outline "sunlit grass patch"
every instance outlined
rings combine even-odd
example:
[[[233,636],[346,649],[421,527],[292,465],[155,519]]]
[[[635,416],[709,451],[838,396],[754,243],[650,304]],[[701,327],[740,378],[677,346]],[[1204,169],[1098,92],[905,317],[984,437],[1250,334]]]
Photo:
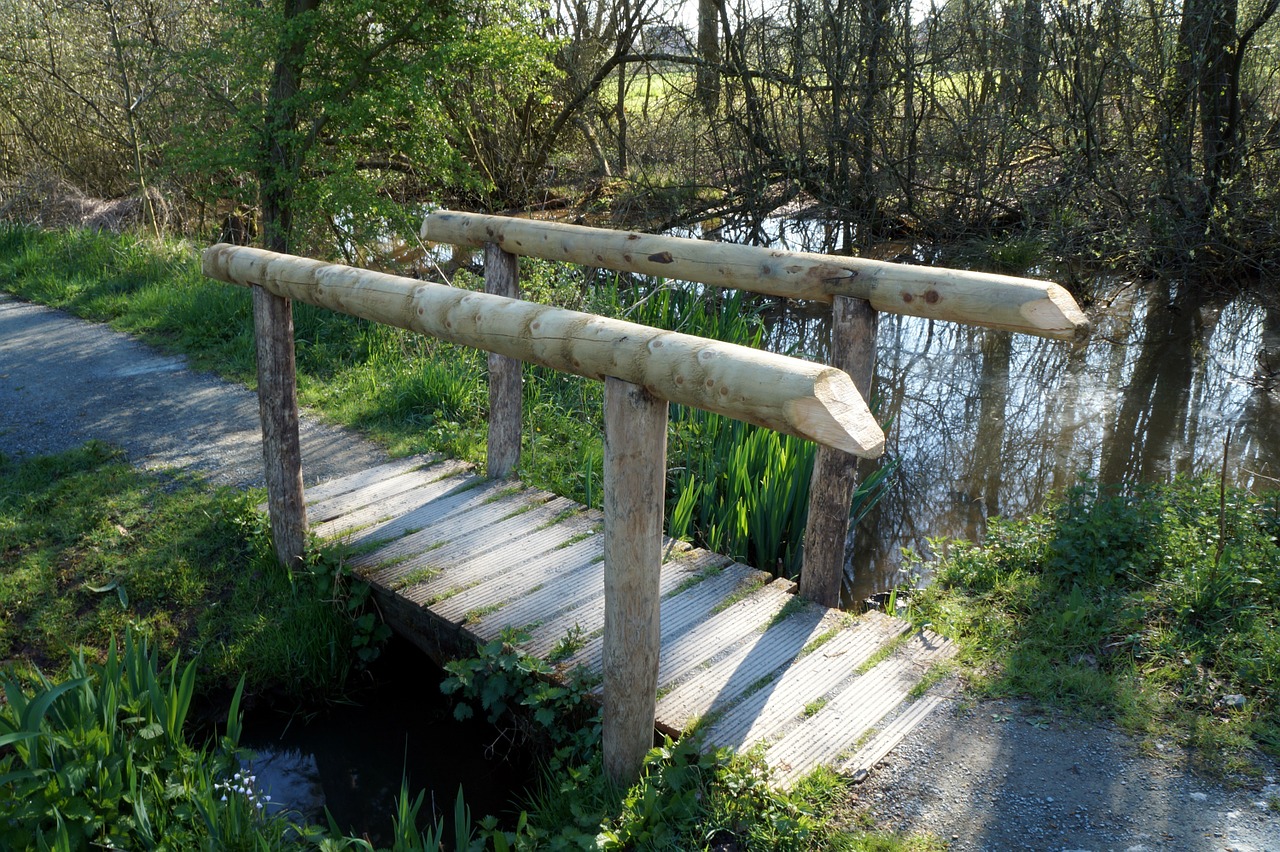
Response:
[[[931,621],[959,641],[963,673],[979,692],[1023,696],[1088,715],[1110,716],[1136,731],[1193,744],[1205,762],[1221,770],[1236,766],[1252,747],[1280,753],[1280,493],[1257,496],[1221,489],[1217,482],[1180,480],[1170,485],[1123,493],[1084,483],[1043,514],[1020,521],[995,520],[983,545],[951,544],[938,562],[935,584],[913,603],[919,619]]]
[[[200,683],[207,688],[232,684],[243,671],[251,690],[267,685],[300,690],[320,688],[344,676],[350,628],[346,616],[307,583],[289,575],[272,557],[262,516],[254,510],[255,495],[208,489],[193,479],[132,469],[117,451],[99,442],[69,452],[20,462],[0,458],[0,554],[7,569],[0,574],[0,658],[19,671],[38,666],[52,676],[65,670],[77,646],[96,659],[130,625],[148,636],[165,653],[199,654]]]

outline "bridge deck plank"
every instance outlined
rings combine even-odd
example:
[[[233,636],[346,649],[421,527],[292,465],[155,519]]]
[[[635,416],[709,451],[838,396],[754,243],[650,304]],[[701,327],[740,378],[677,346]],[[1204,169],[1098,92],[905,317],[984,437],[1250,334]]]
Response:
[[[914,635],[886,659],[851,681],[772,745],[765,754],[765,760],[774,768],[777,780],[785,785],[793,783],[820,764],[833,764],[851,748],[849,739],[835,739],[829,736],[831,730],[845,731],[856,740],[909,698],[911,691],[932,664],[950,656],[949,646],[926,629]]]
[[[307,488],[305,495],[308,506],[371,485],[376,485],[385,480],[411,471],[439,465],[466,466],[466,463],[450,459],[441,459],[434,457],[415,456],[390,461],[348,476],[335,478]]]
[[[390,473],[384,478],[359,485],[328,496],[307,492],[308,517],[312,526],[348,515],[360,508],[410,492],[416,489],[469,470],[471,465],[453,460],[444,460],[435,464],[411,467]]]

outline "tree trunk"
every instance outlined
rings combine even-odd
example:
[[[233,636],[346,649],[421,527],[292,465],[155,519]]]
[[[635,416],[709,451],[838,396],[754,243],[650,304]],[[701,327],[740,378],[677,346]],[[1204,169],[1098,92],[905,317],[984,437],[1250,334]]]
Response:
[[[321,0],[281,0],[284,9],[281,36],[266,102],[263,144],[259,162],[259,174],[264,248],[271,251],[289,253],[292,234],[294,188],[298,177],[299,166],[295,136],[299,120],[298,96],[310,29],[297,23],[302,16],[316,10]]]
[[[873,238],[879,216],[879,201],[874,182],[874,171],[877,136],[877,108],[882,100],[887,76],[887,55],[886,44],[890,26],[891,0],[868,0],[862,5],[861,38],[860,51],[863,69],[856,120],[856,132],[860,135],[856,151],[857,165],[857,184],[853,200],[856,206],[860,226],[859,241],[866,246]]]
[[[698,20],[697,49],[698,55],[704,64],[698,67],[696,80],[695,97],[708,116],[713,116],[718,109],[720,94],[720,74],[719,13],[715,0],[698,0]]]
[[[1017,106],[1023,114],[1033,114],[1038,107],[1044,32],[1044,17],[1041,0],[1025,0],[1020,11],[1020,28],[1018,46],[1020,64],[1018,75]]]
[[[1186,5],[1184,14],[1193,16],[1191,31],[1195,40],[1190,45],[1195,64],[1202,149],[1202,179],[1205,205],[1204,216],[1207,221],[1219,199],[1223,186],[1234,175],[1239,154],[1233,118],[1239,111],[1239,93],[1232,55],[1235,44],[1237,9],[1235,0],[1194,0]]]

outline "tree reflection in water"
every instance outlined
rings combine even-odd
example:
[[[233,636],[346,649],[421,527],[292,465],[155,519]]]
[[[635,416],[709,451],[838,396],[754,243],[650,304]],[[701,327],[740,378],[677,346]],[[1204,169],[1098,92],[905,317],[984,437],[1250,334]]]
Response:
[[[900,460],[898,479],[883,501],[851,536],[850,560],[855,599],[908,580],[901,575],[903,546],[928,555],[930,537],[979,538],[991,514],[1017,515],[1041,506],[1046,497],[1086,475],[1105,483],[1166,481],[1176,474],[1194,475],[1218,470],[1228,429],[1234,437],[1227,449],[1229,482],[1253,489],[1280,488],[1280,430],[1276,425],[1280,381],[1263,381],[1269,358],[1280,361],[1279,311],[1242,299],[1219,307],[1181,307],[1164,284],[1156,283],[1128,291],[1092,315],[1095,331],[1088,341],[1077,345],[903,317],[882,317],[876,389],[881,420],[889,423],[889,451]]]

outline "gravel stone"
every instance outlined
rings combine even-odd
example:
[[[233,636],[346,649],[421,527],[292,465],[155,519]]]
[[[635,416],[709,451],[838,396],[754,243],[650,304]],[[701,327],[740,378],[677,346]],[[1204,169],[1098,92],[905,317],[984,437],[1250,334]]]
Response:
[[[66,451],[95,438],[122,448],[131,462],[145,468],[175,468],[198,473],[213,484],[244,488],[264,485],[261,437],[256,393],[211,374],[192,370],[181,357],[160,353],[127,335],[0,292],[0,453],[18,458]],[[327,425],[303,412],[300,428],[305,483],[312,484],[365,469],[386,460],[385,451],[349,430]]]

